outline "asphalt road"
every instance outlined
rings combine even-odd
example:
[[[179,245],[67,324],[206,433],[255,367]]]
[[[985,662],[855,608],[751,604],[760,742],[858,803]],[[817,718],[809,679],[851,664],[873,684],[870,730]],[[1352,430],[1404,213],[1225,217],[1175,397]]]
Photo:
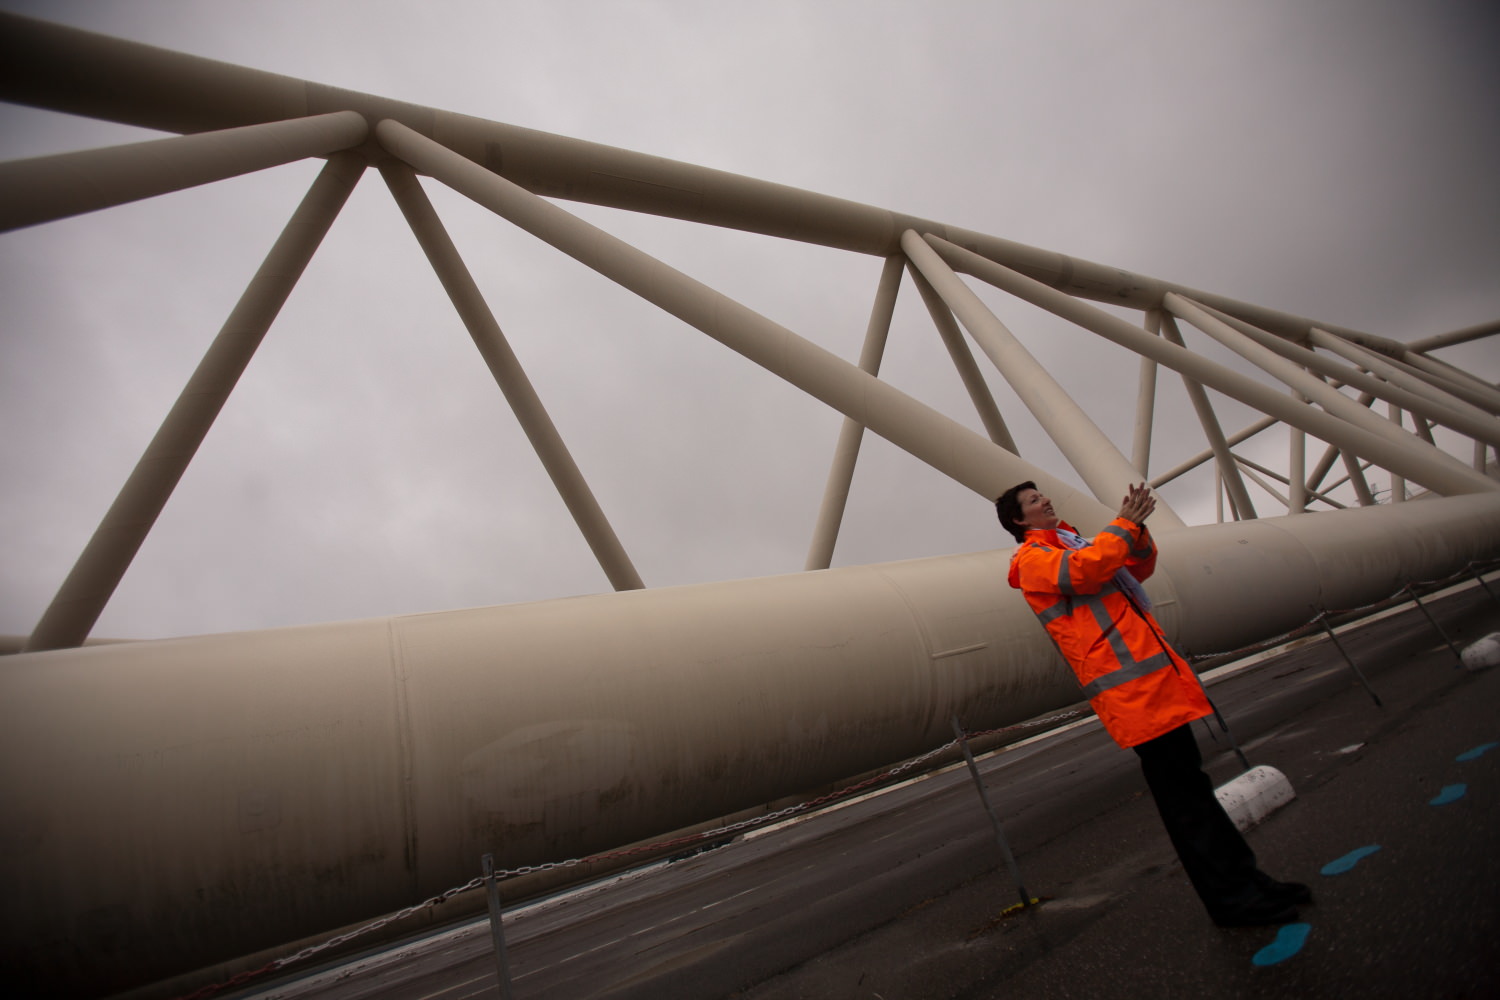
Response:
[[[980,760],[981,772],[1036,907],[1005,913],[1020,898],[968,773],[958,768],[683,859],[506,913],[505,934],[515,1000],[602,998],[1009,998],[1183,996],[1500,997],[1500,851],[1500,667],[1473,673],[1456,668],[1454,654],[1418,611],[1409,610],[1345,634],[1343,643],[1383,702],[1378,707],[1328,641],[1314,642],[1212,680],[1210,690],[1252,763],[1280,768],[1298,796],[1248,835],[1265,869],[1280,878],[1309,882],[1317,898],[1294,928],[1219,929],[1208,921],[1175,860],[1130,752],[1118,750],[1093,720]],[[483,920],[235,996],[244,998],[458,998],[500,996],[489,928]],[[1500,605],[1475,587],[1428,606],[1460,647],[1500,628]],[[1222,736],[1198,730],[1216,784],[1236,776],[1241,767]]]

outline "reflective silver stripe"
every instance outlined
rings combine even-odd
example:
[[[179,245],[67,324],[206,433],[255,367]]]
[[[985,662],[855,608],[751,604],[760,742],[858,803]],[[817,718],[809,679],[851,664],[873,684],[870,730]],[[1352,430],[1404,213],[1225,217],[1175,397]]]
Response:
[[[1108,639],[1117,661],[1123,664],[1134,662],[1134,658],[1118,629],[1117,624],[1102,600],[1106,593],[1118,593],[1118,588],[1112,584],[1107,584],[1098,594],[1088,596],[1084,601],[1090,609],[1103,637]]]
[[[1067,550],[1065,550],[1059,565],[1059,571],[1057,580],[1059,591],[1064,594],[1071,595],[1076,593],[1071,582],[1069,561],[1067,555]]]
[[[1112,525],[1104,528],[1101,533],[1108,533],[1120,538],[1126,542],[1133,550],[1135,543],[1135,539],[1128,530]]]
[[[1071,599],[1065,597],[1041,612],[1037,612],[1037,616],[1041,623],[1045,626],[1058,619],[1070,615],[1073,609]]]
[[[1171,665],[1171,658],[1165,653],[1160,653],[1141,661],[1132,661],[1128,665],[1106,674],[1083,686],[1083,692],[1087,698],[1091,700],[1106,691],[1112,688],[1167,667]]]
[[[1138,547],[1132,547],[1131,552],[1132,557],[1140,559],[1144,559],[1150,556],[1154,551],[1154,545],[1143,528],[1141,534],[1141,540],[1142,544]]]
[[[1091,699],[1112,688],[1171,665],[1171,657],[1164,651],[1138,661],[1130,651],[1102,599],[1104,594],[1119,591],[1112,585],[1107,585],[1099,595],[1089,595],[1081,599],[1088,605],[1104,637],[1106,637],[1117,660],[1122,666],[1097,678],[1083,687],[1084,696]]]

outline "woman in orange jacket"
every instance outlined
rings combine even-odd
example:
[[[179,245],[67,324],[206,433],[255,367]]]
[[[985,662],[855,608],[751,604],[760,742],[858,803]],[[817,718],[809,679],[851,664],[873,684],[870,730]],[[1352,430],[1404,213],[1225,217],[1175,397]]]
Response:
[[[1193,670],[1164,639],[1141,584],[1154,570],[1157,551],[1144,523],[1156,504],[1146,485],[1131,486],[1115,519],[1092,539],[1083,538],[1058,518],[1052,504],[1030,481],[1008,489],[995,503],[1001,523],[1020,543],[1012,558],[1007,582],[1020,590],[1073,671],[1102,724],[1119,745],[1135,750],[1170,838],[1196,891],[1215,922],[1226,927],[1284,923],[1296,918],[1295,905],[1312,901],[1306,885],[1277,882],[1259,870],[1253,853],[1218,801],[1211,781],[1201,768],[1201,756],[1189,724],[1214,712]]]

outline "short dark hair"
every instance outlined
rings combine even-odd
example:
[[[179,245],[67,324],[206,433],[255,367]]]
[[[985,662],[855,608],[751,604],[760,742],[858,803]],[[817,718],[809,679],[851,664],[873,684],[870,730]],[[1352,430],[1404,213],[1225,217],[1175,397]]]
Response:
[[[1022,491],[1037,489],[1036,484],[1030,480],[1016,485],[1005,491],[995,502],[997,515],[1003,527],[1013,535],[1019,543],[1024,541],[1027,528],[1018,523],[1024,516],[1018,496]]]

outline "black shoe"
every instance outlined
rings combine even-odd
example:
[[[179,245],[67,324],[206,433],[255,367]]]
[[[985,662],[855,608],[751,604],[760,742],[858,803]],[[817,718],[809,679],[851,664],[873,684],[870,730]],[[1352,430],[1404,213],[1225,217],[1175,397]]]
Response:
[[[1307,905],[1313,902],[1312,892],[1306,884],[1291,882],[1279,882],[1257,871],[1256,886],[1269,899],[1289,905]]]
[[[1295,921],[1297,917],[1297,912],[1294,906],[1288,902],[1276,899],[1268,895],[1237,907],[1211,912],[1211,917],[1216,924],[1223,927],[1241,927],[1283,924]]]

